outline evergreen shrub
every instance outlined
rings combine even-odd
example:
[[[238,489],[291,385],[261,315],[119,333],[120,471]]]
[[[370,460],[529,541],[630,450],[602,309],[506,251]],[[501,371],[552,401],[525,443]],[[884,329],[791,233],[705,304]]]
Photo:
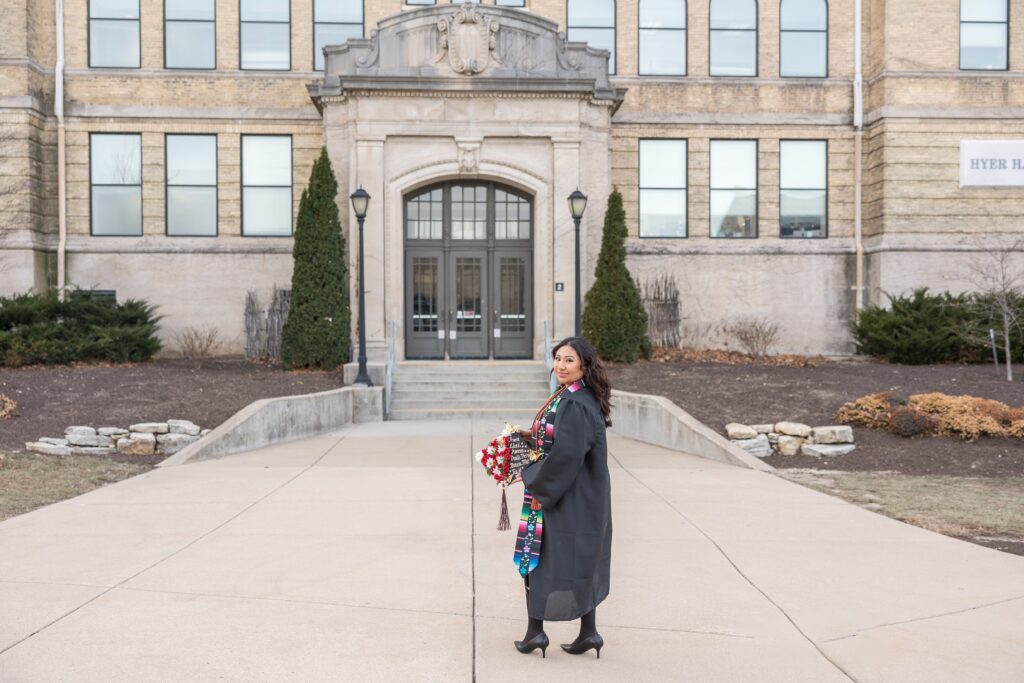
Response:
[[[646,333],[647,317],[638,290],[625,264],[625,240],[627,233],[622,197],[616,188],[609,197],[603,230],[602,244],[592,288],[587,292],[581,321],[582,333],[606,361],[633,363],[641,356],[650,357],[651,345]]]
[[[95,296],[86,290],[75,290],[62,302],[55,293],[40,294],[28,293],[0,299],[0,365],[12,367],[34,364],[60,364],[95,361],[124,362],[149,360],[162,346],[156,334],[159,316],[154,315],[154,308],[144,301],[130,300],[118,305],[113,299]]]
[[[312,168],[309,186],[303,191],[296,223],[293,251],[294,263],[289,314],[282,331],[282,360],[288,368],[309,368],[334,369],[351,359],[351,320],[345,238],[342,233],[336,201],[338,186],[325,148]]]
[[[919,288],[909,295],[896,297],[889,295],[890,308],[871,306],[861,311],[852,329],[855,344],[861,353],[883,358],[891,362],[906,364],[927,364],[961,360],[965,349],[975,356],[977,351],[966,344],[958,332],[966,326],[969,320],[968,299],[966,295],[954,296],[948,293],[930,294],[926,288]]]

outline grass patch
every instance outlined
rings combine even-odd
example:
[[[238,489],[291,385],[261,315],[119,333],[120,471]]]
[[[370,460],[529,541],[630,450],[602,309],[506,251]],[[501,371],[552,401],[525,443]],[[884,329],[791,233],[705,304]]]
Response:
[[[987,545],[999,540],[1017,544],[1024,543],[1024,477],[991,478],[903,475],[890,472],[855,472],[790,469],[777,471],[778,475],[795,482],[842,498],[850,502],[905,522],[947,535],[982,542]]]
[[[119,481],[152,469],[149,465],[117,462],[93,456],[53,456],[27,452],[23,453],[4,454],[0,468],[0,521],[64,499],[76,496],[107,484]]]

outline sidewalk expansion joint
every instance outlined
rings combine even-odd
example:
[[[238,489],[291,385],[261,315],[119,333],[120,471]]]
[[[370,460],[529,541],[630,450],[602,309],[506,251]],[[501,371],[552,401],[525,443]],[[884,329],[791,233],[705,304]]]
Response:
[[[757,640],[756,636],[723,632],[698,630],[692,629],[639,626],[625,625],[602,622],[602,628],[629,630],[649,631],[667,633],[681,633],[751,640]],[[504,616],[497,616],[477,615],[481,619],[488,619],[494,621],[513,621],[520,622],[523,620]]]
[[[800,627],[787,611],[773,599],[745,573],[740,568],[720,544],[713,539],[708,533],[662,495],[640,479],[615,456],[611,449],[609,449],[609,457],[615,461],[621,469],[660,500],[710,542],[741,577],[767,600],[819,654],[824,659],[851,681],[857,680],[833,659],[807,634]]]
[[[273,494],[282,489],[313,468],[334,448],[345,439],[346,434],[340,434],[338,439],[325,447],[323,453],[313,462],[302,468],[288,479],[213,528],[208,530],[181,547],[104,590],[93,597],[4,648],[0,650],[1,655],[49,628],[128,582],[179,554],[233,521]]]

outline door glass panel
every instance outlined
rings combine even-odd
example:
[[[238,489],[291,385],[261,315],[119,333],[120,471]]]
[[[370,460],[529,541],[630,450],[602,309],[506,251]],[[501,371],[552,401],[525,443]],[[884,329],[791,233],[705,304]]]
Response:
[[[480,332],[482,328],[482,284],[481,259],[477,257],[456,257],[455,277],[456,293],[456,328],[458,332]]]
[[[407,238],[412,239],[419,239],[440,240],[442,236],[442,198],[443,193],[441,187],[410,198],[407,202]]]
[[[495,238],[499,240],[525,240],[530,239],[530,202],[504,190],[495,189]]]
[[[525,258],[520,257],[500,258],[500,329],[502,333],[519,332],[526,332],[525,280],[526,266]]]
[[[487,188],[483,186],[471,186],[453,185],[451,189],[451,239],[456,240],[483,240],[487,238]]]
[[[429,258],[413,257],[412,262],[412,293],[413,301],[412,324],[414,332],[437,332],[439,323],[438,303],[438,263],[436,258]]]

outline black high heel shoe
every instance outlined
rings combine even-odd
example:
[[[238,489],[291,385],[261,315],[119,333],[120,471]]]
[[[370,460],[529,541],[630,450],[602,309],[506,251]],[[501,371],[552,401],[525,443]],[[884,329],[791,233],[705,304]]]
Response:
[[[592,649],[596,649],[597,658],[600,659],[600,651],[604,644],[602,636],[598,633],[594,634],[570,644],[561,644],[562,650],[573,655],[577,655],[582,654]]]
[[[546,658],[546,650],[550,642],[548,637],[543,631],[528,640],[520,641],[514,641],[514,645],[519,652],[524,654],[528,654],[532,652],[536,649],[540,648],[542,652],[542,658]]]

